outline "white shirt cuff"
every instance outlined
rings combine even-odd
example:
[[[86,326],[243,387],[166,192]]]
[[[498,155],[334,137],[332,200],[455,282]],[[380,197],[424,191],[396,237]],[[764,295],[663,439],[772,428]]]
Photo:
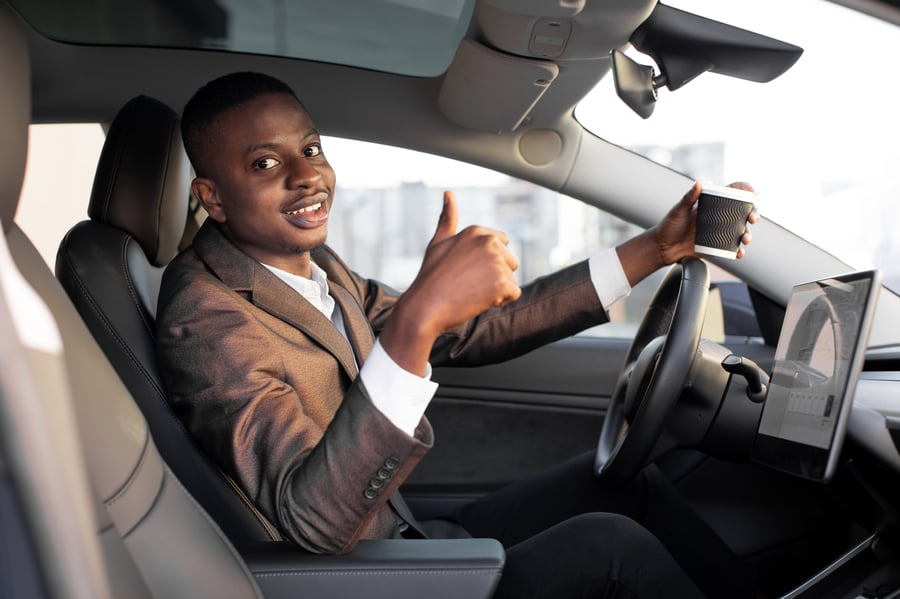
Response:
[[[439,385],[431,381],[431,367],[429,363],[424,378],[415,375],[397,365],[380,344],[377,339],[359,374],[373,404],[397,427],[412,436]]]
[[[607,310],[618,301],[628,295],[631,289],[615,248],[610,248],[590,257],[588,262],[591,279],[603,307]]]

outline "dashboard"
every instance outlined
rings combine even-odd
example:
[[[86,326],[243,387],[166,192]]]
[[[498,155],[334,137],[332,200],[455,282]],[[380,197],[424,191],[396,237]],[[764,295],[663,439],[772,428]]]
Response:
[[[864,448],[900,475],[900,346],[872,348],[867,351],[865,365],[858,382],[848,425],[848,435],[855,443]]]

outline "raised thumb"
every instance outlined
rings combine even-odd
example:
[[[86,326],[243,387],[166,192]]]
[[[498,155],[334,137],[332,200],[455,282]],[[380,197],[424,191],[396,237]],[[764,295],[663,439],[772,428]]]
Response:
[[[456,234],[458,219],[458,215],[457,206],[454,194],[449,191],[445,191],[443,197],[443,207],[438,222],[437,228],[431,242],[433,244],[444,240]]]

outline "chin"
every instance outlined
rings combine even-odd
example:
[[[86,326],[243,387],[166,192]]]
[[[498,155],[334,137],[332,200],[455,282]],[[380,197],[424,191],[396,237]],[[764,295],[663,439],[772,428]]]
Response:
[[[312,252],[324,246],[326,242],[326,237],[322,236],[321,238],[304,240],[304,242],[288,249],[294,253],[298,254]]]

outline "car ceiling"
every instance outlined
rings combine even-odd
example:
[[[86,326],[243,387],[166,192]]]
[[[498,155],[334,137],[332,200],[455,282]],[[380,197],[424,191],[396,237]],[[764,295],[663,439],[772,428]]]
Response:
[[[434,75],[442,87],[437,95],[441,116],[468,128],[492,132],[512,130],[524,122],[551,125],[558,119],[570,116],[572,108],[610,71],[609,54],[612,49],[626,49],[633,34],[655,10],[657,0],[446,0],[442,2],[399,0],[343,0],[327,11],[321,3],[302,0],[270,4],[288,7],[279,12],[265,3],[224,0],[135,0],[125,12],[118,4],[56,0],[6,0],[34,24],[55,39],[82,40],[79,45],[53,43],[37,34],[31,37],[35,90],[34,119],[38,122],[108,119],[129,94],[152,93],[179,108],[190,91],[219,72],[229,71],[237,54],[216,52],[192,53],[188,62],[176,52],[139,52],[138,44],[180,47],[198,45],[304,56],[311,61],[339,63],[410,75]],[[316,104],[320,94],[333,98],[338,94],[327,85],[309,84],[304,62],[293,60],[294,82],[304,100]],[[836,0],[840,3],[900,23],[900,0]],[[456,57],[446,75],[441,74],[462,31],[442,31],[454,16],[471,21]],[[258,31],[225,33],[228,23],[253,21],[248,12],[273,11],[249,24]],[[115,57],[108,52],[88,52],[90,40],[120,45]],[[347,76],[338,69],[331,69],[328,84]],[[316,115],[328,117],[330,101]],[[688,24],[698,31],[705,26],[700,22]],[[287,25],[271,22],[283,16]],[[273,64],[271,56],[257,64]],[[480,93],[470,93],[475,84]]]
[[[138,19],[104,3],[49,0],[9,0],[13,6],[20,6],[26,19],[55,39],[76,40],[78,45],[56,43],[35,34],[31,41],[35,88],[34,119],[39,122],[62,120],[97,120],[99,110],[114,108],[143,88],[161,98],[172,98],[175,109],[181,106],[185,95],[220,71],[234,70],[235,53],[194,52],[184,61],[177,50],[141,52],[140,44],[181,47],[201,44],[274,53],[281,49],[308,57],[311,61],[339,63],[408,75],[434,74],[440,87],[437,99],[440,116],[464,127],[492,133],[515,130],[525,121],[546,126],[569,116],[576,103],[609,72],[609,50],[627,48],[631,36],[657,7],[656,0],[458,0],[451,2],[463,25],[470,18],[469,28],[446,74],[442,75],[446,61],[441,54],[451,57],[458,34],[444,35],[442,23],[454,21],[440,16],[426,22],[407,0],[343,0],[340,10],[323,10],[320,4],[296,1],[297,10],[283,13],[291,35],[269,21],[250,23],[250,27],[262,27],[258,32],[243,33],[251,4],[208,0],[189,2],[186,6],[166,0],[142,0],[128,5]],[[325,109],[316,112],[318,118],[327,117],[335,91],[304,74],[308,62],[291,60],[292,78],[305,102],[316,104],[320,95],[328,96]],[[230,10],[235,31],[222,39],[222,4]],[[349,76],[334,67],[326,72],[328,85]],[[118,45],[115,54],[90,46],[95,41]],[[210,27],[197,30],[198,10],[208,14]],[[279,33],[288,40],[264,46],[259,44]],[[338,42],[329,45],[319,30],[328,31]],[[701,32],[704,23],[687,22],[688,26]],[[370,102],[375,90],[364,90],[362,97]],[[313,38],[312,42],[292,44],[293,39]],[[273,58],[258,59],[259,64],[273,64]],[[682,32],[679,43],[695,35]],[[181,72],[191,77],[182,85]],[[408,13],[408,23],[400,18]]]
[[[338,43],[314,55],[315,62],[212,51],[192,51],[188,60],[180,50],[147,49],[124,45],[109,53],[109,48],[54,42],[33,31],[30,40],[33,75],[33,117],[36,122],[109,120],[123,103],[138,93],[153,95],[179,109],[193,89],[216,75],[241,68],[276,70],[295,86],[305,103],[313,107],[318,121],[339,123],[353,120],[353,114],[377,112],[391,119],[406,114],[409,104],[430,103],[432,121],[448,120],[462,127],[492,133],[512,131],[522,125],[551,127],[562,119],[570,118],[573,107],[610,71],[609,50],[627,48],[632,35],[653,12],[657,0],[458,0],[452,3],[464,18],[471,13],[470,26],[447,73],[406,85],[387,72],[358,73],[353,69],[323,62],[329,53],[348,64],[365,64],[365,55],[394,52],[393,64],[402,64],[403,55],[423,46],[403,46],[403,24],[394,30],[388,27],[399,7],[416,5],[406,0],[387,0],[380,4],[392,18],[380,21],[360,20],[353,26],[365,40],[356,52],[364,61],[337,54]],[[223,28],[223,11],[215,0],[174,3],[169,0],[144,0],[133,3],[135,14],[160,13],[179,5],[176,21],[180,28],[188,29],[207,18],[203,35]],[[29,7],[22,12],[35,23],[70,20],[77,2],[9,0],[13,6]],[[845,4],[887,17],[899,14],[900,0],[840,0]],[[108,22],[107,32],[119,28],[123,18],[97,14],[95,21]],[[374,6],[374,0],[345,0],[340,4],[348,15],[354,5]],[[319,8],[324,28],[338,17]],[[84,11],[100,9],[105,3],[85,2]],[[391,62],[371,61],[376,68],[391,70]],[[152,32],[143,33],[146,43],[153,43]],[[377,98],[387,89],[387,103]],[[341,39],[354,38],[353,29]],[[380,12],[367,7],[367,16]],[[164,40],[177,45],[177,36]],[[318,39],[311,47],[324,45]],[[404,48],[398,55],[393,46]]]
[[[32,58],[33,122],[108,122],[123,104],[138,94],[151,95],[179,111],[195,88],[221,74],[238,70],[262,70],[285,80],[298,92],[322,133],[396,145],[462,159],[559,189],[565,182],[585,132],[572,116],[574,107],[610,70],[609,51],[626,48],[633,33],[656,8],[656,0],[474,0],[469,28],[447,73],[436,77],[414,77],[328,63],[231,52],[118,46],[60,43],[29,29],[28,39]],[[560,23],[565,34],[548,33],[546,26]],[[171,0],[143,0],[137,4],[169,5]],[[15,4],[31,5],[33,0],[3,0]],[[42,0],[53,5],[61,0]],[[533,156],[521,154],[534,149]]]
[[[609,49],[626,48],[633,33],[656,8],[656,0],[476,0],[469,29],[447,74],[434,77],[414,77],[321,62],[210,50],[186,50],[127,46],[111,47],[56,42],[26,26],[32,64],[33,122],[103,122],[111,120],[121,106],[138,94],[153,96],[179,111],[194,90],[217,75],[240,70],[261,70],[283,79],[297,91],[323,134],[395,145],[460,159],[532,181],[602,207],[643,227],[654,224],[689,181],[679,174],[627,153],[588,134],[573,117],[573,106],[609,72]],[[778,241],[768,248],[761,246],[727,269],[756,283],[761,291],[777,301],[785,300],[793,283],[833,274],[847,266],[766,220],[755,230]],[[564,20],[555,10],[578,10],[569,20],[571,31],[564,48],[557,56],[539,56],[533,44],[535,26],[542,19]],[[787,250],[798,258],[775,274],[766,267]],[[878,3],[866,0],[869,12],[875,6],[896,15],[900,13],[889,1]],[[534,91],[535,81],[550,78],[552,83]],[[446,92],[447,81],[455,77],[454,93]]]

